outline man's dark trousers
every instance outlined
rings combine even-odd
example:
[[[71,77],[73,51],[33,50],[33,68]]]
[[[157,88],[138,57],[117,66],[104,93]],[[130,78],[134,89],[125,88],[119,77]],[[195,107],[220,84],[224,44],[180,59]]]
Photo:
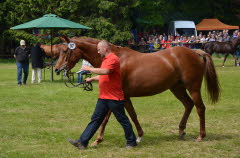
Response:
[[[25,85],[28,77],[29,69],[29,62],[17,62],[19,61],[16,62],[17,68],[17,78],[18,84],[22,84],[22,70],[24,74],[23,81],[23,82]]]
[[[78,140],[82,145],[87,146],[89,141],[93,136],[103,121],[105,117],[109,110],[111,110],[115,116],[117,120],[122,126],[124,130],[126,139],[127,139],[127,145],[135,146],[136,144],[136,137],[133,131],[132,126],[128,118],[125,113],[124,108],[124,101],[120,101],[104,99],[98,99],[98,101],[94,112],[91,118],[91,121],[86,128],[82,134],[79,140]]]

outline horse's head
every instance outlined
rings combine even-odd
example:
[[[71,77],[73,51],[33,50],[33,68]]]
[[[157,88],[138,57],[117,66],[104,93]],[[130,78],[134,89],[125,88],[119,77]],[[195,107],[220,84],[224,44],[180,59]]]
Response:
[[[51,46],[51,45],[42,45],[40,46],[43,50],[46,55],[52,57],[54,59],[58,58],[60,53],[63,52],[65,52],[67,50],[67,46],[64,44],[55,44],[54,46],[53,44],[51,49]]]
[[[67,71],[71,70],[82,57],[82,50],[77,47],[73,48],[75,49],[70,49],[68,46],[69,43],[72,42],[70,39],[65,36],[63,37],[62,38],[63,42],[67,42],[66,43],[61,45],[61,47],[59,47],[59,52],[60,52],[58,60],[55,66],[55,71],[58,75],[63,70]]]
[[[229,42],[232,42],[233,47],[237,48],[236,47],[240,44],[240,36],[236,37],[238,38],[235,38]]]
[[[70,42],[75,44],[76,47],[73,49],[68,48],[66,52],[60,53],[58,61],[55,67],[55,71],[58,75],[62,70],[68,71],[72,69],[81,58],[82,58],[88,61],[95,67],[100,67],[101,63],[101,58],[100,54],[97,53],[97,45],[99,41],[99,40],[91,38],[84,38],[86,37],[80,38],[72,38],[70,39],[65,36],[63,38],[65,42],[70,43]]]
[[[82,56],[82,51],[76,47],[74,50],[69,49],[67,45],[64,45],[67,47],[66,51],[62,51],[59,56],[58,60],[55,66],[55,71],[58,75],[63,70],[68,71],[72,69],[76,64]]]

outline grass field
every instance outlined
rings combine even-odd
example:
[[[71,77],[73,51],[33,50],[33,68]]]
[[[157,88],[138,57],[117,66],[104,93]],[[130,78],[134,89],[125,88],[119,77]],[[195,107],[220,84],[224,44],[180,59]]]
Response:
[[[145,134],[141,143],[136,148],[129,150],[125,149],[125,140],[123,130],[114,117],[111,118],[106,128],[105,139],[103,143],[94,148],[89,148],[84,151],[79,151],[68,143],[67,139],[72,138],[76,139],[85,128],[90,119],[96,103],[98,92],[97,84],[94,84],[94,91],[90,92],[86,92],[79,88],[67,88],[63,83],[60,76],[55,76],[55,82],[49,81],[49,70],[46,70],[46,80],[39,84],[30,85],[31,72],[26,86],[17,86],[16,81],[16,67],[14,62],[1,60],[0,67],[0,158],[63,158],[82,157],[86,158],[97,157],[112,157],[116,158],[129,157],[131,158],[138,157],[188,158],[208,158],[212,157],[227,158],[240,158],[240,67],[234,67],[232,59],[228,60],[224,68],[220,66],[222,61],[218,58],[214,58],[214,60],[222,89],[221,99],[217,104],[213,105],[207,100],[207,96],[203,85],[202,92],[203,97],[206,107],[206,122],[207,138],[202,142],[195,142],[199,132],[199,120],[195,108],[190,115],[186,131],[187,133],[185,141],[178,140],[178,125],[182,116],[184,109],[180,102],[169,91],[150,97],[132,98],[133,103]],[[90,143],[96,138],[94,136]]]

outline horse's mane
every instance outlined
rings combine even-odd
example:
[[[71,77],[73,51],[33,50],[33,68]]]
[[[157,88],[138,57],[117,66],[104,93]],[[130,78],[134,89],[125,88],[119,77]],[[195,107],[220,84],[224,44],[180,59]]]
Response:
[[[72,40],[81,41],[88,42],[92,44],[96,44],[96,45],[102,40],[98,39],[89,37],[74,37],[69,40]],[[112,43],[109,43],[112,49],[115,50],[115,51],[120,49],[121,50],[129,50],[131,51],[138,52],[127,47],[124,47],[116,45]]]
[[[98,44],[101,40],[89,37],[74,37],[69,40],[77,40],[78,42],[78,40],[82,41],[83,40],[94,44]]]

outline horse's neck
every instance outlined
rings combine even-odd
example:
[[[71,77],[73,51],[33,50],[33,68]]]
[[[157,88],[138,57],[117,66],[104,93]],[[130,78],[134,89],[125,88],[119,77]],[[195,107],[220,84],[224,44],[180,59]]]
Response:
[[[83,52],[82,50],[82,58],[86,60],[94,67],[99,67],[101,66],[101,62],[102,62],[100,54],[97,53],[97,48],[92,46],[83,47],[85,48],[83,49],[82,47]]]
[[[232,43],[233,47],[237,47],[239,44],[240,40],[237,38],[233,40],[232,39]]]
[[[118,47],[114,46],[113,48],[112,46],[112,52],[117,56],[118,56],[121,62],[125,61],[126,59],[132,56],[138,55],[138,53],[140,54],[141,53],[132,50],[124,47]]]
[[[56,45],[52,45],[52,51],[51,49],[51,45],[41,45],[41,48],[43,48],[45,53],[47,56],[51,56],[51,57],[55,58],[59,56],[60,51],[61,50],[57,49]]]
[[[93,43],[90,42],[85,40],[86,41],[81,41],[85,39],[73,39],[76,43],[78,48],[81,50],[82,50],[82,58],[88,61],[92,66],[96,67],[100,67],[102,62],[102,59],[100,55],[97,51],[97,48],[98,40],[94,40],[90,39]],[[112,46],[112,52],[118,56],[121,62],[122,61],[123,61],[130,56],[137,53],[137,52],[130,49],[124,48],[125,47],[120,47],[113,45]]]
[[[82,58],[88,61],[92,66],[97,68],[101,66],[101,58],[98,57],[94,55],[94,56],[87,54],[89,55],[83,55]]]
[[[93,44],[97,44],[101,41],[99,40],[94,38],[86,37],[76,37],[72,38],[73,42],[74,40],[86,42]]]
[[[96,47],[86,47],[89,49],[85,49],[85,51],[83,53],[82,58],[86,60],[91,63],[92,66],[96,67],[100,67],[102,62],[102,59],[100,55],[97,51]],[[136,54],[133,52],[130,51],[132,50],[126,51],[124,48],[120,47],[122,48],[116,47],[112,47],[112,51],[115,55],[119,57],[120,61],[123,62],[131,55]]]
[[[51,51],[51,47],[48,45],[41,45],[41,48],[44,49],[45,54],[48,56],[52,56]]]

